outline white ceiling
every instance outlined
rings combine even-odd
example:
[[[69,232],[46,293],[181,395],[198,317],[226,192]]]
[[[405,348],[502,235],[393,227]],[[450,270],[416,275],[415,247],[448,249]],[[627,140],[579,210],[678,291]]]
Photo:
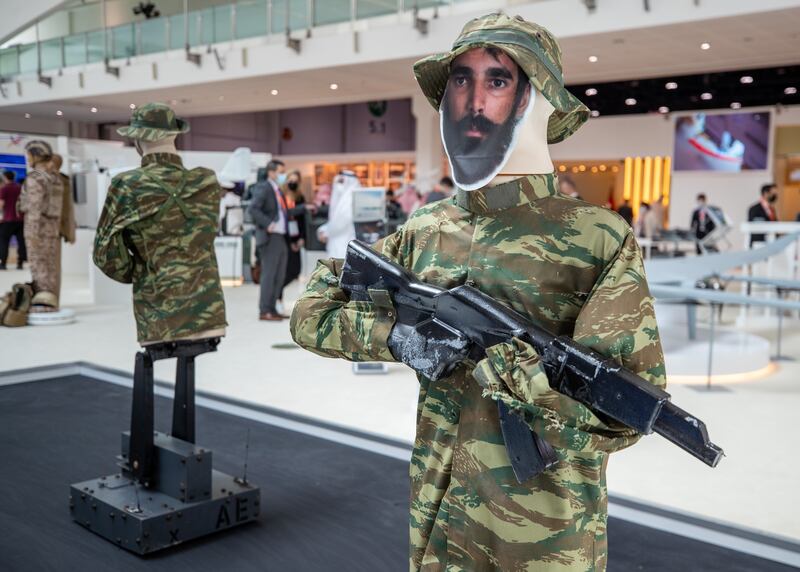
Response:
[[[705,21],[638,29],[621,33],[606,33],[565,38],[562,42],[566,83],[574,84],[731,70],[793,64],[800,64],[800,7],[790,9]],[[130,102],[139,105],[148,101],[175,101],[174,106],[179,115],[190,116],[292,108],[411,96],[418,90],[411,71],[413,59],[368,64],[213,83],[199,84],[188,87],[136,92],[124,99],[117,95],[3,108],[3,112],[23,114],[27,112],[38,117],[55,117],[56,110],[62,109],[65,120],[104,122],[128,118]],[[703,41],[712,44],[709,50],[699,49]],[[596,64],[588,61],[590,54],[598,57]],[[340,88],[334,91],[328,87],[335,82]],[[272,89],[279,89],[277,97],[270,94]],[[97,113],[89,112],[92,106],[99,108]]]

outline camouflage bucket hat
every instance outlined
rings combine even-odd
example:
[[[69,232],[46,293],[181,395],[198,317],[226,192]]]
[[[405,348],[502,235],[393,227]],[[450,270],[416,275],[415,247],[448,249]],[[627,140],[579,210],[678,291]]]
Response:
[[[33,140],[25,145],[25,150],[37,159],[48,160],[53,156],[52,148],[46,141],[38,140]]]
[[[189,132],[189,124],[176,116],[173,110],[168,105],[157,103],[148,103],[134,110],[129,125],[117,129],[117,133],[122,136],[134,139],[149,141],[157,141],[172,135]]]
[[[549,119],[548,128],[548,144],[562,141],[576,131],[589,118],[589,109],[565,88],[561,63],[561,50],[555,38],[543,27],[526,21],[519,16],[511,17],[501,12],[474,19],[466,24],[450,52],[427,57],[414,64],[414,73],[422,91],[432,105],[438,110],[448,82],[451,62],[459,55],[471,49],[482,47],[495,47],[507,53],[522,69],[528,76],[531,83],[556,109]]]

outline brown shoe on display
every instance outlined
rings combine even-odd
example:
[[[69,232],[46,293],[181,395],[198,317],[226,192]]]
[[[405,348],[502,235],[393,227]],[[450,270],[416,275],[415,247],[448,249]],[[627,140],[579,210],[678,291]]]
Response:
[[[265,314],[260,314],[259,319],[259,320],[266,321],[281,321],[285,318],[284,317],[278,314],[270,313],[263,313]]]

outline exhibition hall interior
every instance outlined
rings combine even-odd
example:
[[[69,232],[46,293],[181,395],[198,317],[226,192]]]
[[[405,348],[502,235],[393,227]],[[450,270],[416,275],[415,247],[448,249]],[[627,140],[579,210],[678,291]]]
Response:
[[[800,568],[800,458],[795,452],[800,388],[800,2],[782,0],[4,0],[0,36],[0,481],[0,570],[463,571],[781,571]]]

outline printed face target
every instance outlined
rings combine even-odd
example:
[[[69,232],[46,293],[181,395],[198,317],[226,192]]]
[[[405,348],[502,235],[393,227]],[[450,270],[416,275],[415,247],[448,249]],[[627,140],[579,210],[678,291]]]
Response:
[[[514,148],[520,129],[533,106],[536,93],[532,88],[527,76],[513,59],[498,48],[475,48],[457,56],[451,64],[450,75],[440,108],[440,124],[441,136],[450,165],[453,178],[459,187],[465,190],[475,190],[484,186],[500,172]]]

